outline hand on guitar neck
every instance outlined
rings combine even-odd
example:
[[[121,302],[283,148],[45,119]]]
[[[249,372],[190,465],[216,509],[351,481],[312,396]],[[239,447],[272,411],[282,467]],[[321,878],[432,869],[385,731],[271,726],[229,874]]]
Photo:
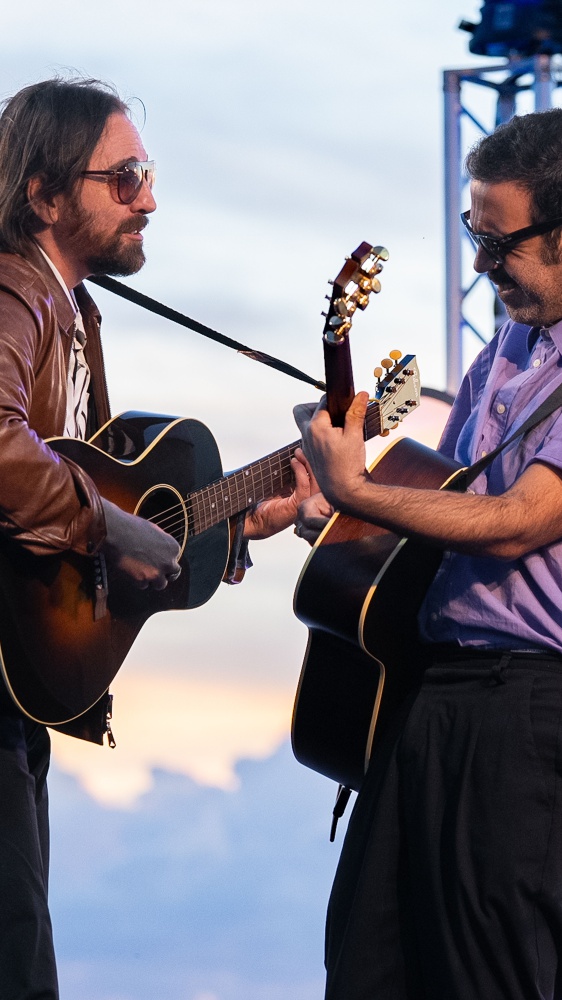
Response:
[[[295,534],[302,538],[311,545],[314,545],[323,530],[334,513],[334,508],[324,495],[321,490],[316,479],[318,489],[303,501],[299,507],[295,530]],[[294,417],[303,438],[303,446],[308,448],[309,426],[316,413],[321,410],[327,415],[326,402],[325,397],[318,406],[314,403],[300,403],[294,410]],[[338,428],[339,433],[343,436],[343,428]],[[328,416],[329,426],[333,426]]]
[[[367,479],[364,431],[365,420],[369,398],[367,392],[360,392],[353,399],[346,414],[343,427],[333,425],[324,399],[311,415],[309,407],[296,407],[295,418],[302,434],[303,447],[315,471],[322,499],[315,502],[319,512],[325,504],[326,510],[341,509],[351,505],[351,499],[355,492],[360,492]],[[300,522],[306,511],[299,511]]]
[[[315,470],[321,470],[319,491],[300,505],[295,533],[313,545],[338,506],[338,488],[353,487],[366,475],[364,439],[377,434],[388,434],[418,403],[417,394],[409,387],[404,396],[404,389],[418,375],[414,357],[410,356],[400,365],[401,351],[393,350],[374,371],[378,381],[375,398],[369,403],[367,392],[355,395],[349,341],[352,319],[357,309],[363,310],[367,307],[370,294],[381,291],[378,276],[389,253],[384,247],[363,243],[349,256],[333,283],[329,308],[324,314],[323,346],[326,378],[326,395],[317,408],[314,404],[301,404],[294,409],[294,416],[303,438],[303,449]],[[376,423],[368,419],[369,410],[371,418],[376,415]],[[311,435],[311,422],[315,431]]]
[[[178,561],[181,553],[180,547],[174,537],[144,518],[126,512],[109,500],[102,498],[107,534],[102,550],[110,566],[126,576],[136,589],[145,589],[164,590],[170,581],[177,579],[182,571]]]
[[[290,460],[294,479],[294,489],[286,496],[278,496],[261,502],[247,513],[244,528],[244,537],[250,540],[264,539],[294,524],[301,504],[318,492],[319,488],[310,465],[301,449],[297,449],[295,456]]]

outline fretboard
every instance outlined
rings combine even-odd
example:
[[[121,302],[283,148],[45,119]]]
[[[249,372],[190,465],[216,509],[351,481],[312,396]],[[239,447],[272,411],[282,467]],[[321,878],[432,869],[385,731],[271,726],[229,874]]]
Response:
[[[186,498],[190,526],[189,533],[195,535],[251,507],[255,504],[279,494],[294,481],[291,460],[295,451],[303,443],[299,440],[223,477]],[[380,401],[376,400],[369,403],[365,423],[365,436],[367,440],[381,433]]]

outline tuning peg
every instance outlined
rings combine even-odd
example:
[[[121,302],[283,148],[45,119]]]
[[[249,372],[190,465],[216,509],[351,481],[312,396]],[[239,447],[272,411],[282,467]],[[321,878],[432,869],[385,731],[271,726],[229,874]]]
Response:
[[[338,315],[332,315],[327,324],[332,328],[337,329],[345,324],[345,319]]]
[[[402,353],[400,350],[394,349],[389,352],[389,356],[395,363],[402,357]]]
[[[373,372],[373,373],[376,379],[380,380],[383,375],[383,371],[382,367],[376,366]]]
[[[373,247],[371,252],[373,256],[381,260],[386,261],[389,259],[389,251],[385,247],[379,246],[375,246],[377,247]]]
[[[362,310],[366,309],[369,302],[368,294],[362,294],[356,293],[354,296],[354,301],[357,307]]]
[[[351,303],[347,302],[344,298],[340,297],[334,301],[333,306],[334,312],[338,314],[341,317],[347,318],[350,313],[350,307]]]
[[[391,359],[389,358],[382,358],[381,363],[382,367],[388,371],[393,367],[393,363]]]

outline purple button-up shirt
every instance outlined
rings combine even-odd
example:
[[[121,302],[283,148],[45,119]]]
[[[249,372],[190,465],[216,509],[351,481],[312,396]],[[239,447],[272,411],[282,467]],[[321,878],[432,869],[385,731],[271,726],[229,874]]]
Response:
[[[481,647],[527,648],[550,647],[562,653],[562,539],[513,561],[446,552],[439,570],[418,616],[423,640]],[[562,320],[547,331],[530,331],[528,327],[508,321],[473,364],[464,378],[438,449],[466,466],[492,450],[516,430],[562,382]],[[506,448],[470,487],[477,494],[500,495],[510,488],[532,461],[540,461],[562,471],[562,411],[556,411],[524,437]]]

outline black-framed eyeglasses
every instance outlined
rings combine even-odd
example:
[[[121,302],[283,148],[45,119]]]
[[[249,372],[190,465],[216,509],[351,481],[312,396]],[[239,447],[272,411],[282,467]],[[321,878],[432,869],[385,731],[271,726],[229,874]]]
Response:
[[[132,204],[145,181],[152,190],[156,175],[155,161],[130,161],[121,168],[104,170],[86,170],[81,172],[81,176],[89,178],[100,177],[108,180],[116,194],[116,200],[124,205]]]
[[[465,229],[476,247],[480,247],[498,264],[503,263],[507,255],[519,244],[535,236],[551,232],[558,226],[562,226],[562,216],[540,223],[523,228],[501,237],[496,237],[486,234],[475,233],[472,229],[470,222],[470,211],[466,211],[461,214],[461,220]]]

